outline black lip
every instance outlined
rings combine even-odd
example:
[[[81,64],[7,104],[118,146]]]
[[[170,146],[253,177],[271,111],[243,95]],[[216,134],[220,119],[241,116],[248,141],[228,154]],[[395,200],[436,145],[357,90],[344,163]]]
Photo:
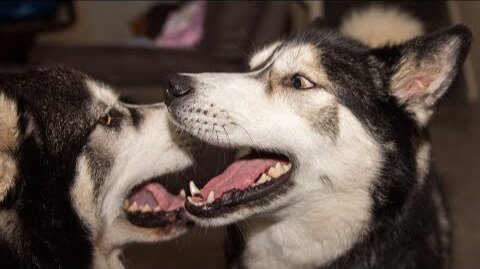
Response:
[[[195,206],[187,200],[185,204],[185,209],[193,216],[201,218],[210,218],[219,217],[222,215],[230,213],[243,208],[266,205],[275,198],[287,192],[294,184],[290,179],[294,169],[292,168],[289,172],[276,179],[261,185],[248,187],[246,190],[234,190],[227,192],[219,199],[210,204],[202,206]]]
[[[189,221],[186,217],[186,211],[182,208],[172,211],[167,212],[147,213],[135,212],[137,213],[126,213],[126,217],[129,222],[136,226],[146,228],[163,228],[169,226],[193,226],[193,222]]]

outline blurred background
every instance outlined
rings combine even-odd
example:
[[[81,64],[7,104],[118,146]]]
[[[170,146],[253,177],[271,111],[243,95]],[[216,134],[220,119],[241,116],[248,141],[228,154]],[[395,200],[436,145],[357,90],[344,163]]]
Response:
[[[373,4],[365,1],[307,1],[261,2],[145,1],[38,1],[19,0],[0,2],[0,72],[15,72],[33,67],[58,64],[76,68],[112,85],[126,98],[135,102],[149,103],[161,101],[160,84],[166,74],[177,72],[233,71],[245,70],[248,56],[264,45],[300,29],[317,17],[322,17],[325,24],[334,27],[338,26],[342,17],[352,9]],[[480,42],[474,41],[471,52],[460,75],[432,123],[433,154],[434,164],[443,177],[454,225],[454,251],[455,269],[469,269],[480,268],[480,257],[477,253],[480,248],[480,130],[479,80],[480,76]],[[197,229],[173,242],[153,245],[132,245],[127,248],[124,258],[128,268],[224,268],[223,248],[227,233],[222,229]],[[465,23],[471,26],[476,37],[480,30],[480,3],[472,1],[390,2],[377,0],[376,5],[394,5],[406,10],[424,22],[428,31],[458,23]]]

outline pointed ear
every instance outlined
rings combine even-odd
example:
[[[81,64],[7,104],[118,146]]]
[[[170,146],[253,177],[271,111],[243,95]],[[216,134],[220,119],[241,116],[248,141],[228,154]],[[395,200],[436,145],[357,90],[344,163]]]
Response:
[[[16,162],[13,156],[18,144],[18,115],[15,103],[1,93],[0,94],[0,205],[1,205],[8,193],[15,185],[15,177],[17,173]]]
[[[385,48],[379,49],[374,52],[382,61],[390,71],[390,90],[392,95],[412,113],[419,125],[424,126],[428,124],[437,102],[445,93],[448,89],[461,68],[470,46],[472,35],[471,31],[468,27],[461,25],[455,26],[422,36],[395,47]]]

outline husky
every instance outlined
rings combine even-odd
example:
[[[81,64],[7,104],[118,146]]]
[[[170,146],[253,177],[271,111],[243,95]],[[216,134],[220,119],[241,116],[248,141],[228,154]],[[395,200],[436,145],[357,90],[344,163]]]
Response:
[[[123,245],[132,242],[157,242],[171,239],[185,232],[189,226],[183,208],[185,194],[172,194],[163,186],[166,178],[179,180],[180,174],[192,167],[191,152],[195,152],[195,144],[188,137],[175,134],[169,123],[165,105],[136,106],[120,102],[109,86],[94,80],[81,72],[59,67],[16,74],[0,75],[0,262],[2,268],[123,268],[120,257]]]
[[[226,148],[247,149],[250,153],[231,163],[226,169],[200,188],[193,184],[185,206],[191,218],[200,225],[217,226],[235,223],[241,226],[244,244],[235,266],[249,269],[272,268],[295,269],[319,268],[326,269],[362,268],[417,269],[450,267],[450,227],[442,192],[431,166],[428,126],[437,103],[450,87],[468,52],[472,34],[467,26],[457,25],[423,35],[413,33],[410,40],[402,40],[395,28],[378,35],[388,41],[387,36],[396,35],[397,44],[379,44],[377,39],[355,39],[336,30],[322,28],[314,23],[304,30],[268,46],[250,58],[250,70],[243,73],[217,73],[177,74],[170,79],[165,95],[171,119],[177,126],[208,143]]]

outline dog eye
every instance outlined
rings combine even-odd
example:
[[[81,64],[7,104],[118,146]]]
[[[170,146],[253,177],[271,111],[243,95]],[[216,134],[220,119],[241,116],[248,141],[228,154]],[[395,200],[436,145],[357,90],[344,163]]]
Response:
[[[311,81],[304,77],[300,75],[294,75],[294,76],[290,78],[290,79],[287,83],[287,85],[296,89],[309,89],[314,87],[315,86]]]
[[[114,120],[111,114],[109,113],[107,113],[107,114],[103,116],[99,119],[99,123],[105,126],[110,127],[113,125],[113,120]]]

